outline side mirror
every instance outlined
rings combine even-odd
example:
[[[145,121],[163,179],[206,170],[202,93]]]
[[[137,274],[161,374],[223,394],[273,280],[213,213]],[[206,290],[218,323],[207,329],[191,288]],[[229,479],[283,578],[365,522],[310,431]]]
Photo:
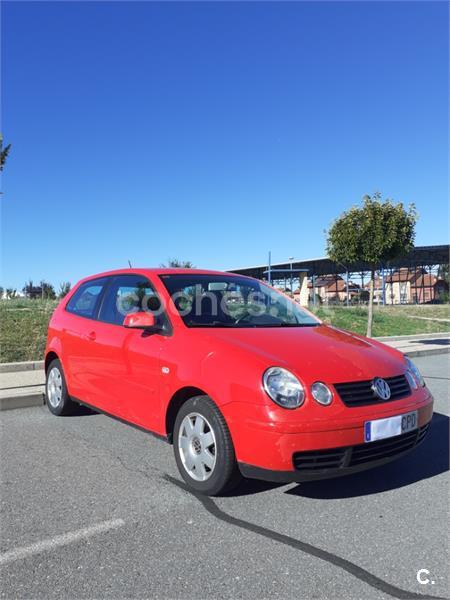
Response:
[[[124,319],[123,326],[128,328],[148,330],[156,330],[160,328],[156,324],[154,315],[148,312],[134,312],[126,315]]]

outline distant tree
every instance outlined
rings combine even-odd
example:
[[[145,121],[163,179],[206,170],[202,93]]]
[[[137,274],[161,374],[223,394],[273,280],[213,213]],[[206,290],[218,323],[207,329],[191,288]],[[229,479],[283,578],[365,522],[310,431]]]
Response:
[[[56,295],[55,290],[53,285],[48,282],[47,283],[44,279],[40,282],[41,294],[42,299],[52,299],[50,300],[56,299]]]
[[[322,305],[323,301],[322,297],[317,293],[314,293],[313,295],[312,291],[309,296],[309,302],[316,305]]]
[[[54,286],[48,282],[42,280],[39,285],[34,285],[33,281],[30,279],[25,285],[22,290],[26,297],[34,299],[55,299],[56,297]]]
[[[3,148],[3,136],[0,132],[0,171],[3,171],[4,166],[11,147],[11,144],[9,144]]]
[[[6,296],[8,299],[12,299],[16,297],[17,293],[17,290],[12,288],[7,288],[6,291]]]
[[[438,278],[442,279],[448,283],[449,283],[449,264],[443,264],[438,267]]]
[[[191,268],[195,268],[195,265],[190,261],[181,261],[177,259],[169,259],[167,264],[161,264],[160,266],[163,268],[185,268],[189,269]]]
[[[60,288],[58,294],[58,298],[64,298],[69,292],[71,288],[71,283],[69,282],[64,282],[60,283]]]
[[[360,290],[355,296],[355,302],[360,304],[362,303],[364,304],[369,302],[370,298],[369,291],[367,290]]]
[[[26,297],[31,298],[37,297],[35,296],[37,295],[41,296],[41,289],[34,285],[33,281],[31,279],[27,282],[26,282],[22,290]]]
[[[0,298],[3,298],[4,292],[5,291],[3,287],[1,285],[0,288]]]
[[[372,335],[374,285],[375,270],[388,261],[407,253],[413,248],[417,215],[414,205],[410,205],[407,211],[401,202],[395,203],[389,199],[382,201],[380,192],[376,192],[372,197],[368,195],[364,196],[362,205],[351,208],[334,221],[328,233],[327,250],[329,255],[332,260],[348,265],[359,260],[366,262],[370,265],[370,277],[368,309],[367,337]]]

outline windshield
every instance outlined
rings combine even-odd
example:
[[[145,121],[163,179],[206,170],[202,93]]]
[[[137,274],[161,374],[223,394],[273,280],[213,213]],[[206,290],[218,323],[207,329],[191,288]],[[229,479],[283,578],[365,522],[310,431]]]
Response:
[[[229,275],[221,275],[171,274],[160,276],[185,324],[190,327],[299,327],[320,325],[319,321],[283,294],[274,290],[258,280]]]

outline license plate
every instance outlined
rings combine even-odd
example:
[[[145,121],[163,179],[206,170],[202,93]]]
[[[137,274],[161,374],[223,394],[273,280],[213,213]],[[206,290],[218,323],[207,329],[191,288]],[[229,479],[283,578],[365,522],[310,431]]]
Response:
[[[418,425],[418,411],[414,411],[408,413],[383,419],[365,422],[365,442],[369,442],[392,437],[417,429]]]

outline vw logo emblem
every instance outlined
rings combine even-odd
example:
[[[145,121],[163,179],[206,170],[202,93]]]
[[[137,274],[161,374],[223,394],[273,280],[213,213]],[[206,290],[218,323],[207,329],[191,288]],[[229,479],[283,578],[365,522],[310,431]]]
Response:
[[[391,391],[389,386],[387,382],[381,378],[377,377],[373,379],[371,388],[378,397],[383,400],[388,400],[391,395]]]

